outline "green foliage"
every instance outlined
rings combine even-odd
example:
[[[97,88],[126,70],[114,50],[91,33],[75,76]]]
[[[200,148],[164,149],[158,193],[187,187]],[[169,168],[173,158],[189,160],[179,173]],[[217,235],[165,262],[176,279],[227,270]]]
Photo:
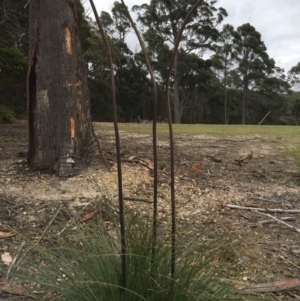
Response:
[[[152,225],[147,220],[132,216],[127,224],[127,288],[122,292],[120,285],[120,279],[121,273],[120,269],[119,238],[110,236],[104,226],[93,224],[86,227],[74,224],[76,231],[69,231],[64,238],[59,238],[54,245],[45,247],[35,246],[32,255],[40,260],[36,263],[28,262],[19,269],[18,275],[13,275],[23,281],[28,281],[33,288],[38,285],[46,298],[56,294],[60,294],[60,300],[73,301],[98,301],[137,300],[160,301],[171,300],[175,301],[204,300],[241,300],[242,296],[229,281],[217,278],[226,276],[221,273],[222,263],[216,261],[218,254],[224,254],[226,247],[218,246],[219,242],[209,243],[202,237],[191,243],[186,241],[178,242],[178,261],[175,275],[173,296],[169,286],[172,281],[169,276],[170,270],[170,251],[171,245],[169,236],[162,234],[166,231],[162,227],[160,231],[161,235],[157,243],[154,256],[151,250],[152,235],[151,231]],[[114,229],[109,231],[114,234]]]
[[[294,117],[295,117],[297,125],[299,125],[300,123],[300,98],[298,98],[294,100],[291,105],[291,112]]]
[[[106,12],[101,12],[101,20],[105,28],[111,48],[114,64],[116,88],[116,93],[118,108],[118,116],[120,121],[129,121],[136,120],[138,115],[143,116],[144,119],[151,119],[151,98],[149,86],[150,82],[147,73],[144,69],[144,59],[142,55],[138,54],[134,55],[128,47],[125,40],[130,28],[127,18],[124,11],[119,3],[115,1],[112,11],[112,15]],[[97,32],[93,28],[89,48],[84,55],[89,67],[89,84],[91,95],[91,103],[93,119],[99,121],[111,121],[111,108],[110,75],[107,68],[107,58],[102,39]],[[91,24],[92,28],[95,25]]]
[[[122,154],[125,155],[129,155],[131,151],[129,146],[125,146],[122,151]]]
[[[0,105],[0,123],[11,123],[15,122],[15,112],[11,109],[3,105]]]
[[[12,76],[22,76],[26,74],[27,68],[27,60],[25,56],[16,48],[12,47],[7,47],[3,48],[0,48],[0,74],[2,79],[5,76],[9,77]]]
[[[78,22],[79,32],[79,36],[81,43],[82,48],[84,52],[88,50],[91,45],[91,44],[90,40],[92,35],[91,28],[90,23],[89,25],[89,20],[85,14],[85,10],[83,5],[80,0],[77,0],[78,14]]]
[[[290,69],[287,78],[282,77],[283,71],[274,70],[274,61],[269,58],[261,36],[251,24],[244,24],[236,30],[229,24],[219,29],[221,23],[227,15],[226,11],[215,1],[204,1],[187,26],[180,47],[177,65],[171,80],[171,100],[178,99],[182,116],[181,121],[185,123],[224,123],[226,114],[228,123],[234,124],[241,123],[243,91],[247,82],[251,89],[247,89],[246,115],[248,123],[258,124],[268,111],[273,111],[264,122],[268,124],[299,124],[297,106],[292,98],[286,97],[290,91],[289,83],[295,90],[299,89],[299,64]],[[152,98],[150,94],[150,83],[145,68],[143,54],[133,53],[127,44],[127,35],[131,29],[121,4],[115,1],[111,13],[101,11],[101,19],[105,28],[112,50],[117,91],[118,112],[120,120],[127,122],[136,121],[138,116],[151,121]],[[13,109],[17,116],[26,116],[26,84],[28,41],[28,6],[24,9],[27,0],[22,0],[15,3],[9,0],[2,0],[3,4],[0,8],[0,17],[2,21],[0,31],[0,103]],[[174,40],[185,16],[196,0],[182,1],[153,0],[148,4],[133,6],[143,27],[143,32],[157,81],[158,97],[158,116],[164,119],[166,115],[164,85]],[[88,77],[91,99],[92,118],[97,121],[111,121],[110,82],[105,49],[92,20],[86,13],[82,2],[78,0],[78,22],[79,34],[88,69]],[[203,60],[203,54],[209,48],[213,54],[210,60]],[[249,53],[248,58],[242,56],[242,53]],[[178,79],[178,90],[175,83]],[[238,64],[239,68],[233,69]]]
[[[26,108],[26,85],[27,63],[27,59],[17,48],[13,47],[5,47],[0,49],[0,95],[1,103],[7,106],[17,108]]]
[[[172,82],[173,93],[172,94],[174,113],[173,119],[175,123],[180,123],[182,113],[182,109],[186,104],[187,100],[191,99],[193,106],[198,99],[195,82],[201,82],[194,72],[194,68],[187,74],[183,74],[182,65],[188,65],[192,63],[185,60],[189,58],[189,55],[194,49],[198,54],[194,56],[198,56],[199,61],[204,51],[212,49],[211,44],[217,40],[219,36],[219,32],[217,28],[227,14],[223,8],[216,8],[216,1],[203,1],[196,11],[191,17],[183,32],[178,54],[175,58]],[[177,0],[176,1],[160,0],[152,0],[149,5],[134,6],[133,9],[138,15],[138,19],[145,28],[144,38],[148,45],[148,50],[152,60],[155,71],[159,73],[159,81],[163,84],[165,80],[169,59],[166,59],[170,53],[175,43],[177,35],[186,15],[197,1],[195,0],[185,2]],[[194,87],[194,93],[191,95],[191,89],[187,92],[186,80],[188,76],[189,80],[189,85]]]
[[[298,91],[299,91],[300,85],[300,62],[295,66],[294,66],[289,70],[288,75],[288,79],[291,85]]]
[[[29,24],[28,11],[29,13],[28,5],[27,5],[25,9],[26,2],[28,4],[27,0],[20,0],[16,1],[6,0],[0,0],[0,18],[1,22],[0,31],[0,47],[17,47],[24,54],[28,54],[28,46],[29,42],[28,33]]]
[[[233,41],[235,53],[235,58],[238,63],[238,67],[237,69],[241,76],[243,85],[241,88],[243,89],[242,110],[242,123],[245,124],[246,120],[247,104],[249,100],[249,86],[250,84],[254,85],[259,83],[263,79],[275,69],[275,63],[273,59],[270,59],[267,53],[267,49],[264,43],[261,38],[261,34],[251,25],[248,23],[238,27],[237,30],[232,32],[233,37],[234,37]]]

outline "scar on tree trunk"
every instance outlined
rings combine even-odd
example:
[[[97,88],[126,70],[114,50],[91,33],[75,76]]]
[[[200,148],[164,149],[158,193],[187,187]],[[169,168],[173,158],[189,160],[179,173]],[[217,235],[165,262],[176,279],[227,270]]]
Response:
[[[77,2],[56,0],[31,0],[29,4],[30,20],[29,34],[30,38],[28,77],[28,105],[29,127],[29,140],[28,163],[34,169],[54,171],[61,176],[71,176],[80,172],[88,166],[108,170],[108,165],[101,150],[93,128],[90,107],[90,97],[87,79],[87,72],[79,39],[76,12]]]

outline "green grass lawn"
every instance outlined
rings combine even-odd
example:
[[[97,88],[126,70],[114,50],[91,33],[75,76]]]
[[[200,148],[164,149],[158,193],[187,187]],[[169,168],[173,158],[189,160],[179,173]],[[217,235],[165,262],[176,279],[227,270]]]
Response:
[[[281,126],[247,125],[219,125],[197,124],[175,124],[173,126],[174,134],[181,135],[181,134],[192,135],[201,135],[205,134],[222,136],[223,135],[246,135],[250,134],[255,135],[265,135],[283,138],[293,137],[294,138],[300,137],[300,126]],[[152,124],[124,123],[119,123],[119,130],[124,131],[128,133],[151,134],[152,132]],[[113,130],[113,123],[95,123],[95,130]],[[157,133],[160,135],[168,135],[168,124],[157,124]]]

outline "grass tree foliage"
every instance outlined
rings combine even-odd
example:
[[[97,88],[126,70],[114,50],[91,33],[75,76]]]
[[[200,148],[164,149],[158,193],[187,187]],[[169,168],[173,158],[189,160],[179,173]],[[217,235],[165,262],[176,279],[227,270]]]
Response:
[[[88,228],[73,222],[62,237],[53,237],[55,243],[44,246],[35,246],[26,257],[38,259],[40,263],[35,266],[30,262],[25,261],[19,269],[17,277],[39,292],[41,298],[46,300],[85,301],[152,301],[205,301],[242,300],[243,294],[235,289],[232,282],[226,279],[228,273],[222,263],[218,263],[218,254],[222,247],[216,242],[207,240],[205,233],[194,242],[190,242],[183,235],[178,241],[179,247],[177,251],[178,256],[176,272],[174,280],[170,279],[170,258],[171,246],[170,235],[162,229],[157,241],[157,250],[154,255],[151,250],[152,240],[152,225],[150,220],[142,219],[140,217],[127,215],[126,223],[127,243],[126,267],[127,283],[125,290],[120,283],[121,279],[119,237],[112,238],[101,222],[89,223]],[[170,284],[173,280],[174,283],[172,294],[170,290]]]

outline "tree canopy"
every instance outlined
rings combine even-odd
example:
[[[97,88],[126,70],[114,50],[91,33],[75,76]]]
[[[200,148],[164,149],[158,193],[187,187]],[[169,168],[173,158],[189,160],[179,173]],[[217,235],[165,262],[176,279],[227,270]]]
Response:
[[[216,0],[203,2],[190,20],[184,32],[175,61],[171,81],[171,97],[174,122],[197,123],[251,123],[258,124],[263,116],[271,110],[270,114],[263,123],[278,124],[297,124],[296,104],[290,95],[300,89],[300,62],[287,72],[277,67],[273,59],[269,57],[263,38],[253,25],[246,23],[235,28],[230,24],[222,25],[226,21],[227,13]],[[130,45],[128,37],[132,31],[121,2],[115,1],[110,12],[101,11],[100,17],[111,45],[117,90],[117,101],[119,120],[126,122],[138,121],[138,118],[152,120],[150,80],[143,62],[143,55]],[[26,114],[26,76],[28,49],[28,8],[23,8],[28,1],[22,0],[13,5],[11,1],[0,0],[0,102],[13,109],[20,115]],[[164,94],[166,75],[171,54],[178,30],[190,8],[195,4],[196,0],[151,0],[151,2],[131,7],[137,17],[136,21],[144,37],[157,82],[158,94],[158,114],[160,120],[164,120],[166,116]],[[79,35],[87,66],[93,120],[104,121],[111,121],[110,89],[109,72],[103,43],[94,23],[78,0],[78,21]]]

